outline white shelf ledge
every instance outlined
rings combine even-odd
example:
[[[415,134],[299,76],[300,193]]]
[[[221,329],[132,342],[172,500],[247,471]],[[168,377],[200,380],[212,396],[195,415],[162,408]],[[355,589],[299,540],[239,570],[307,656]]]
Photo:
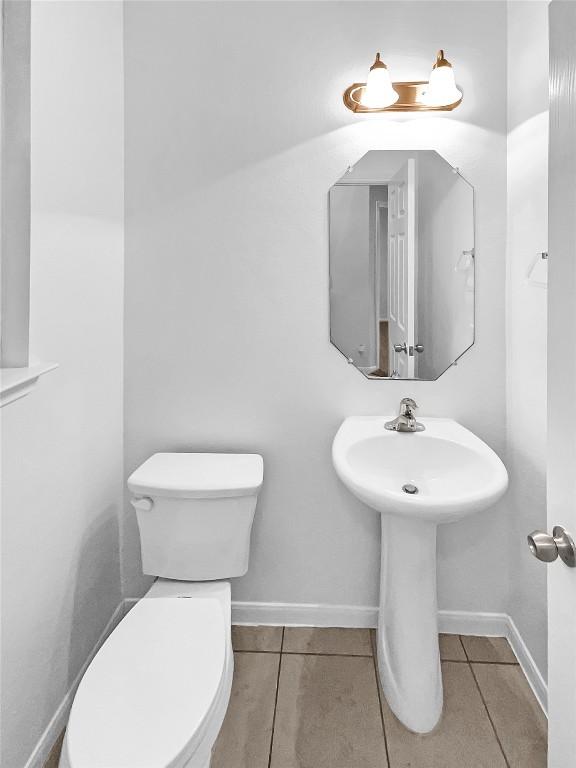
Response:
[[[33,388],[41,376],[50,371],[58,367],[58,363],[37,363],[28,367],[10,368],[0,368],[0,408],[28,394]]]

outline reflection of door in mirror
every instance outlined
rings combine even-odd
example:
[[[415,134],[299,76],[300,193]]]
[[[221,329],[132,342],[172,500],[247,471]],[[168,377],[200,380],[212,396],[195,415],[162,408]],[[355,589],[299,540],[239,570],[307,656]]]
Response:
[[[377,324],[378,332],[377,336],[379,344],[378,351],[379,368],[384,376],[389,376],[391,372],[389,368],[389,327],[388,302],[388,204],[386,199],[386,204],[379,204],[377,212],[377,263],[379,267],[377,276],[378,294],[378,309]]]
[[[388,329],[388,261],[387,224],[388,190],[387,185],[370,185],[370,244],[371,252],[370,257],[373,273],[373,319],[375,344],[375,362],[377,367],[369,372],[368,376],[381,378],[389,376]]]
[[[408,159],[394,176],[388,187],[388,262],[389,366],[391,376],[401,378],[413,378],[415,374],[414,367],[414,300],[416,236],[415,229],[415,209],[416,163],[415,159]]]

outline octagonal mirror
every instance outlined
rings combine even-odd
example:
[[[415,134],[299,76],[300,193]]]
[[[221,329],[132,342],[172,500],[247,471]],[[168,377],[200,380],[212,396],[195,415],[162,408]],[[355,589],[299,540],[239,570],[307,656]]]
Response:
[[[474,188],[445,160],[435,151],[374,151],[367,152],[329,191],[330,236],[330,341],[360,372],[372,379],[436,379],[460,358],[474,343],[475,252],[474,247]]]

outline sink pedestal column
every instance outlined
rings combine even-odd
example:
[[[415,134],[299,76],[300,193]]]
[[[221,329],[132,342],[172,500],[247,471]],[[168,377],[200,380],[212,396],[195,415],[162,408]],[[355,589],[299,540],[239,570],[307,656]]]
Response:
[[[381,517],[382,527],[380,604],[377,644],[378,669],[384,694],[393,712],[408,729],[418,733],[427,733],[436,726],[442,713],[443,695],[438,638],[436,572],[436,524],[382,513]]]

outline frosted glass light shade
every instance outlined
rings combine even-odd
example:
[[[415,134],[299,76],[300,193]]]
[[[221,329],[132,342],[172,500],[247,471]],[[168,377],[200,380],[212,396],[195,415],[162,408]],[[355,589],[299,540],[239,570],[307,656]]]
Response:
[[[393,88],[388,71],[384,63],[380,61],[380,54],[377,54],[376,60],[371,68],[364,88],[360,100],[361,105],[367,108],[384,108],[393,104],[398,101],[399,95]]]
[[[461,91],[457,88],[453,68],[444,58],[442,50],[438,55],[438,59],[430,75],[428,87],[422,97],[422,102],[427,106],[444,106],[452,104],[459,101],[462,97]]]

